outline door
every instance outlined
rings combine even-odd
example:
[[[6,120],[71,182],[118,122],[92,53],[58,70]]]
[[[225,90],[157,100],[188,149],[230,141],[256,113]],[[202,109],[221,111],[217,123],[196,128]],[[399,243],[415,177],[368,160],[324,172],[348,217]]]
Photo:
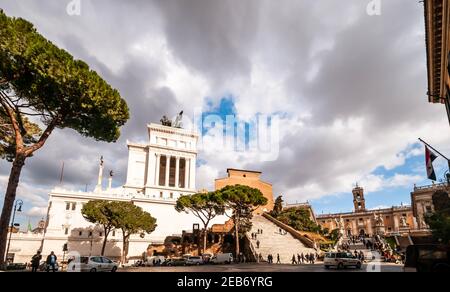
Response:
[[[93,267],[90,269],[94,268],[98,271],[96,272],[100,272],[104,269],[103,265],[104,267],[101,257],[92,257]]]
[[[112,271],[113,267],[113,262],[107,258],[103,257],[102,256],[103,265],[103,269],[108,272]]]

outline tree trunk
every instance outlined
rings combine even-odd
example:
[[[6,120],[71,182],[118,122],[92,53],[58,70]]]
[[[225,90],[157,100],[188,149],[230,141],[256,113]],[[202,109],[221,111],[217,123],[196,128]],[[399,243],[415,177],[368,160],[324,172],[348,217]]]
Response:
[[[238,228],[239,222],[239,215],[237,214],[236,213],[234,222],[235,226],[235,246],[236,258],[240,257],[239,256],[240,249],[239,248],[239,232]]]
[[[16,196],[16,192],[20,177],[21,171],[25,162],[25,156],[17,153],[11,169],[8,183],[5,195],[3,208],[0,219],[0,268],[4,266],[5,262],[5,258],[6,248],[8,236],[8,228],[14,203]]]
[[[207,245],[207,230],[205,227],[203,234],[203,255],[206,251]]]
[[[124,234],[123,239],[123,243],[122,260],[122,264],[125,264],[127,261],[128,250],[129,240],[129,235],[125,236]]]
[[[103,243],[101,252],[101,256],[104,256],[105,248],[106,248],[107,240],[107,239],[110,231],[111,230],[106,227],[104,227],[104,234],[105,234]]]

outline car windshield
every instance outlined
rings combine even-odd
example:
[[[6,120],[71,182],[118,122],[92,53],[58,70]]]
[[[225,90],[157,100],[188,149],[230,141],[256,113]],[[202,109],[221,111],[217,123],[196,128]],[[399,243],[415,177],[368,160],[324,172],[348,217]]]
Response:
[[[335,254],[333,253],[326,253],[325,256],[327,258],[335,258]]]

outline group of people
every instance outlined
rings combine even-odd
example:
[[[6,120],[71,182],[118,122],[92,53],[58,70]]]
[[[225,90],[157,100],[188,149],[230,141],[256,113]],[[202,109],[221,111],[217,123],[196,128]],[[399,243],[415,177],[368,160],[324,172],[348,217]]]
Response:
[[[316,260],[320,256],[316,253],[317,254],[311,253],[305,253],[307,254],[300,253],[302,254],[293,255],[291,261],[293,265],[308,263],[309,264],[314,264]]]
[[[273,260],[274,258],[272,254],[269,254],[267,258],[267,262],[270,264],[273,264]],[[278,255],[277,253],[277,262],[275,263],[280,264],[281,264],[280,257],[279,253]]]
[[[47,256],[46,261],[46,270],[48,273],[51,269],[54,273],[57,269],[57,257],[52,250],[51,253]],[[39,268],[42,257],[41,252],[39,249],[36,254],[31,258],[31,264],[32,272],[37,272]]]

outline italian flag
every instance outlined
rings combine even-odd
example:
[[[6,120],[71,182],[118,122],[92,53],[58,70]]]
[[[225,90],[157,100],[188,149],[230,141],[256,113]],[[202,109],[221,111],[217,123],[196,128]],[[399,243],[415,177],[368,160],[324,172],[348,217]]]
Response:
[[[426,163],[427,175],[428,179],[435,181],[436,181],[436,175],[432,163],[437,157],[433,152],[429,150],[427,146],[425,146],[425,157]]]

